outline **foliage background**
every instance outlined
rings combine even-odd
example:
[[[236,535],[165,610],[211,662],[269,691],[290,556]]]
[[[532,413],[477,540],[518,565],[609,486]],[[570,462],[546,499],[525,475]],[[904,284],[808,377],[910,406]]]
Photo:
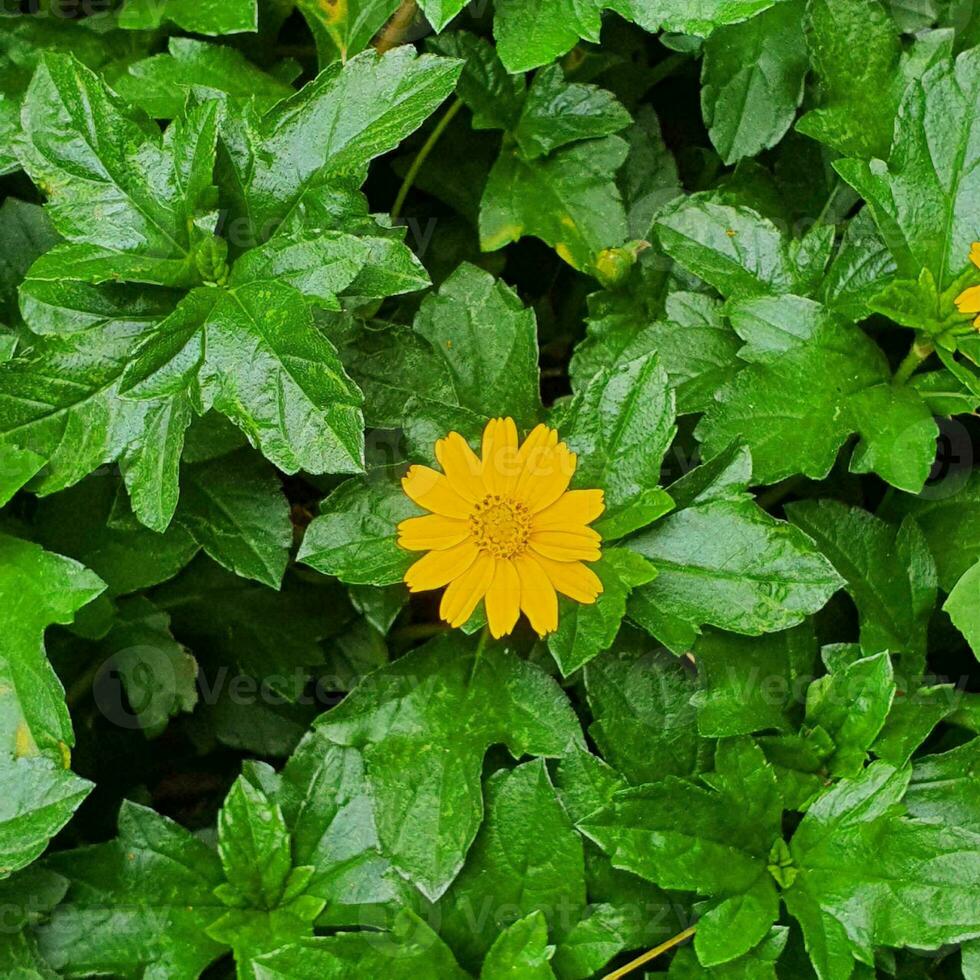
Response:
[[[695,939],[645,967],[677,978],[980,978],[980,475],[974,465],[980,392],[980,337],[953,299],[980,279],[967,257],[980,225],[980,15],[972,0],[457,0],[124,0],[120,3],[5,3],[0,41],[0,974],[18,978],[107,975],[130,978],[597,977],[696,924]],[[396,478],[451,427],[474,438],[489,416],[555,423],[580,457],[579,485],[605,489],[603,597],[593,608],[564,605],[558,633],[488,641],[478,614],[461,633],[444,631],[431,596],[408,599],[393,525],[414,512]]]

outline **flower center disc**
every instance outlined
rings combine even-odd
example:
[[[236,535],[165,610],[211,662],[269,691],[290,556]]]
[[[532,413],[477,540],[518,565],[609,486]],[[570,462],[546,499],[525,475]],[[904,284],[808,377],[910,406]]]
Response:
[[[523,503],[492,494],[476,505],[470,517],[471,532],[478,546],[498,558],[512,558],[525,551],[530,531],[530,512]]]

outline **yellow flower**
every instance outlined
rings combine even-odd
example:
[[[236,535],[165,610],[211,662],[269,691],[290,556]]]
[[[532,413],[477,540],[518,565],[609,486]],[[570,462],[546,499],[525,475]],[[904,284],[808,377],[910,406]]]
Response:
[[[583,563],[599,559],[601,536],[589,526],[604,510],[602,490],[567,490],[576,466],[576,456],[559,440],[557,431],[539,424],[521,445],[513,418],[500,418],[488,422],[482,439],[482,459],[478,459],[463,437],[454,431],[436,443],[435,454],[443,473],[426,466],[412,465],[402,482],[406,495],[431,514],[402,521],[398,526],[398,543],[407,550],[428,552],[408,569],[404,579],[413,593],[447,587],[441,601],[440,616],[454,628],[465,624],[482,598],[491,634],[498,638],[511,632],[522,610],[540,637],[558,628],[557,591],[580,603],[593,604],[603,588],[598,576]]]
[[[980,286],[974,286],[967,289],[958,296],[955,301],[957,308],[961,314],[974,315],[980,314]],[[971,247],[969,258],[976,267],[980,268],[980,242],[974,242]],[[974,326],[980,329],[980,315],[974,321]]]

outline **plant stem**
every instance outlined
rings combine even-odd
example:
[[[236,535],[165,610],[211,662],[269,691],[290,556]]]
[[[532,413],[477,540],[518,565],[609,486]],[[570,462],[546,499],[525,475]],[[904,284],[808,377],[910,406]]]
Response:
[[[378,53],[382,55],[403,43],[410,27],[418,11],[416,0],[404,0],[401,4],[373,45]]]
[[[935,351],[932,341],[918,337],[912,344],[908,353],[896,371],[892,383],[899,385],[905,385],[921,364]]]
[[[678,52],[671,55],[661,61],[652,68],[648,77],[648,90],[663,81],[692,60],[690,55]]]
[[[602,980],[618,980],[623,977],[689,938],[696,932],[696,926],[691,926],[665,942],[643,954],[624,966],[605,976]]]
[[[800,486],[807,479],[801,475],[795,475],[771,487],[766,491],[758,495],[756,500],[757,505],[765,511],[779,503]]]
[[[408,194],[423,164],[451,122],[462,108],[463,104],[461,100],[456,98],[438,123],[434,128],[416,156],[404,178],[391,211],[391,218],[393,222],[399,217]]]

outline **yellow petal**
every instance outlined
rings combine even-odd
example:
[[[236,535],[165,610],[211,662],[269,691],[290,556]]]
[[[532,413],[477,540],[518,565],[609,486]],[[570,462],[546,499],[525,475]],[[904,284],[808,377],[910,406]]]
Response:
[[[398,524],[398,545],[412,551],[444,550],[459,544],[469,536],[470,531],[468,522],[443,516],[438,514],[431,514],[420,517],[407,519]]]
[[[599,543],[601,539],[597,533],[588,528],[583,527],[579,531],[563,530],[559,531],[547,530],[532,533],[529,540],[530,547],[537,553],[560,562],[570,562],[578,560],[595,561],[600,557]]]
[[[489,493],[508,494],[516,483],[519,475],[518,456],[518,433],[513,419],[509,418],[490,419],[484,431],[482,445],[483,482]]]
[[[476,606],[486,593],[493,579],[495,568],[495,559],[485,553],[480,553],[474,562],[460,575],[451,582],[444,593],[440,606],[440,617],[454,627],[463,626],[472,614]]]
[[[436,456],[445,474],[454,490],[470,503],[476,503],[482,500],[486,495],[481,473],[482,469],[480,461],[462,436],[455,432],[450,432],[445,438],[437,441],[435,447]]]
[[[565,443],[560,443],[542,456],[532,475],[528,479],[526,492],[522,498],[534,514],[542,511],[557,501],[566,491],[576,468],[577,458],[575,454],[569,451]]]
[[[957,307],[960,313],[965,314],[975,314],[980,313],[980,286],[975,286],[967,289],[958,296],[955,301]]]
[[[497,561],[493,580],[486,594],[485,603],[488,623],[491,634],[495,639],[509,634],[513,629],[519,616],[521,601],[521,584],[516,570],[510,560],[503,559]]]
[[[600,516],[604,509],[604,496],[602,490],[572,490],[565,493],[557,501],[535,515],[532,522],[532,530],[559,529],[589,524]]]
[[[452,518],[467,519],[473,508],[451,485],[447,477],[427,466],[413,465],[402,480],[402,487],[407,496],[424,509]]]
[[[558,624],[558,604],[555,590],[541,565],[531,556],[525,555],[512,560],[520,581],[520,598],[521,608],[527,617],[533,629],[541,636],[554,631]]]
[[[539,424],[532,431],[521,446],[518,453],[518,465],[520,472],[513,491],[517,499],[523,500],[526,496],[529,488],[533,483],[534,475],[541,463],[542,459],[547,457],[558,441],[558,432],[543,424]]]
[[[974,242],[971,246],[969,257],[971,262],[980,269],[980,242]]]
[[[468,539],[460,544],[445,550],[429,552],[413,564],[405,574],[405,580],[411,592],[425,591],[440,588],[464,573],[473,565],[479,553],[477,546]]]
[[[537,553],[533,557],[541,566],[556,590],[574,600],[586,604],[592,604],[603,590],[603,586],[597,575],[585,565],[578,561],[566,562],[556,561]]]

